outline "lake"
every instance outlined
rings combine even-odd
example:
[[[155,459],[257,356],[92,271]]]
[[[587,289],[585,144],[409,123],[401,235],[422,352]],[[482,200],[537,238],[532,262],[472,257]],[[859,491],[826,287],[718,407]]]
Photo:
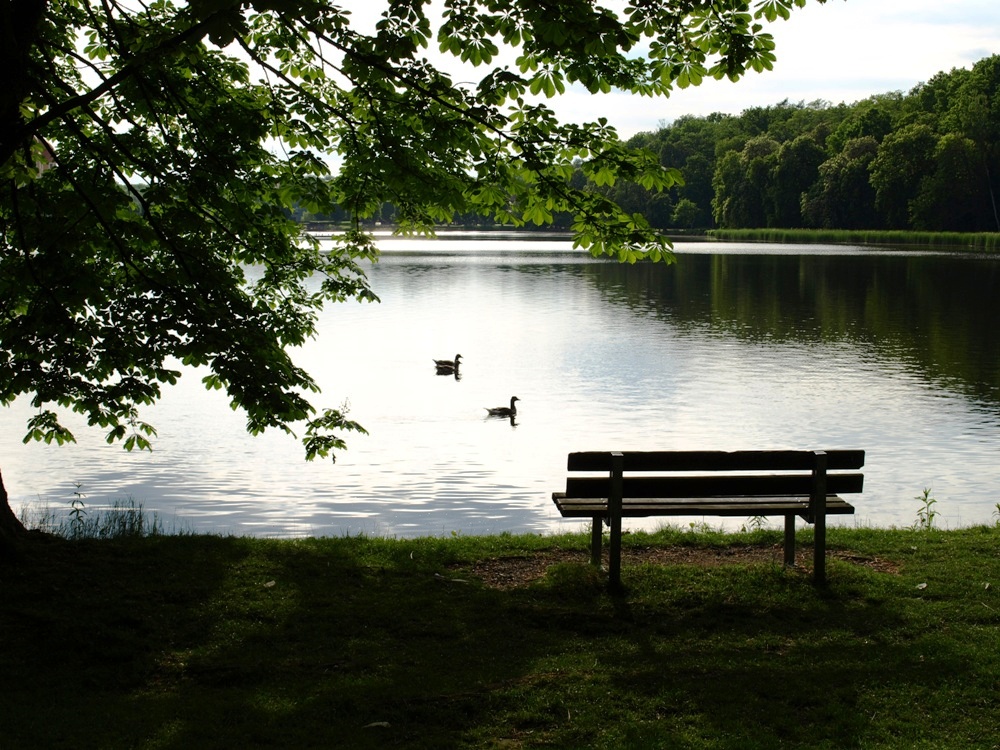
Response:
[[[908,526],[914,524],[922,490],[930,488],[942,528],[994,522],[1000,497],[1000,264],[995,258],[857,247],[679,242],[677,264],[625,266],[579,254],[560,236],[455,235],[437,240],[380,239],[384,257],[369,273],[381,304],[344,303],[323,310],[319,336],[296,356],[324,389],[318,405],[347,406],[371,434],[353,436],[336,461],[304,462],[299,442],[278,433],[251,438],[221,392],[206,392],[191,371],[145,417],[159,429],[152,453],[130,453],[104,443],[102,434],[68,418],[79,442],[70,446],[21,445],[28,405],[24,399],[0,413],[0,467],[15,510],[25,505],[64,513],[78,491],[91,508],[131,498],[159,517],[166,529],[281,537],[359,534],[398,536],[578,530],[585,524],[560,519],[549,496],[563,484],[566,453],[594,449],[666,449],[861,448],[867,450],[865,492],[856,498],[858,514],[835,523]],[[431,359],[450,358],[462,353],[461,378],[437,375]],[[517,420],[487,418],[485,407],[506,405],[519,396]],[[678,520],[726,527],[721,518]],[[633,528],[658,526],[657,521],[634,521]]]

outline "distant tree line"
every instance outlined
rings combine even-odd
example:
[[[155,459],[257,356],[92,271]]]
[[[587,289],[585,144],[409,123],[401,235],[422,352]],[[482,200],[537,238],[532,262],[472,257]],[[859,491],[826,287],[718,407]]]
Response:
[[[628,209],[643,213],[660,228],[720,227],[739,228],[902,229],[925,231],[1000,231],[996,194],[1000,172],[1000,55],[985,58],[972,67],[939,74],[905,94],[898,92],[877,95],[853,104],[800,103],[748,109],[738,116],[715,114],[704,117],[684,117],[654,133],[638,134],[629,145],[658,151],[662,163],[680,167],[686,183],[656,197],[625,183],[614,186],[611,193]]]
[[[738,115],[684,116],[654,132],[639,133],[627,145],[657,153],[662,166],[680,168],[685,183],[658,194],[628,180],[600,186],[590,183],[581,168],[571,178],[572,185],[604,193],[629,212],[641,214],[657,229],[674,230],[717,228],[799,228],[987,232],[1000,231],[996,192],[1000,185],[1000,54],[981,60],[971,68],[942,72],[908,92],[883,93],[852,104],[782,102],[772,106],[750,108]],[[368,222],[394,223],[395,207],[386,203]],[[493,221],[472,213],[454,216],[454,222],[468,227]],[[298,218],[308,221],[347,221],[348,212],[317,216],[304,213]],[[554,227],[570,228],[572,216],[556,214]]]

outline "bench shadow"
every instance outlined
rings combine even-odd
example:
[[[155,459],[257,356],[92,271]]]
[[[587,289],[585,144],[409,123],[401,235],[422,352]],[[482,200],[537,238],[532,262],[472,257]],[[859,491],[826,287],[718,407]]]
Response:
[[[595,670],[605,675],[610,691],[622,695],[622,704],[657,705],[654,714],[633,717],[621,741],[628,747],[687,747],[691,741],[691,726],[680,729],[666,719],[675,713],[697,718],[703,736],[730,739],[726,747],[857,747],[872,739],[868,718],[886,707],[871,699],[883,695],[933,694],[942,682],[960,680],[975,669],[960,645],[936,639],[932,651],[919,649],[898,634],[907,632],[908,618],[890,602],[869,600],[837,585],[816,588],[805,571],[782,571],[779,565],[759,566],[769,568],[770,584],[800,589],[802,602],[774,603],[763,611],[739,602],[740,597],[691,594],[665,598],[666,604],[654,605],[626,582],[620,589],[602,592],[609,608],[570,618],[562,617],[551,624],[579,637],[618,643],[618,648],[595,647]],[[548,588],[544,594],[557,602],[564,597]],[[669,586],[672,578],[668,567],[661,573]],[[896,699],[889,698],[889,710],[899,710]],[[676,585],[682,587],[687,576],[676,576]],[[626,569],[633,578],[639,577],[635,569]]]

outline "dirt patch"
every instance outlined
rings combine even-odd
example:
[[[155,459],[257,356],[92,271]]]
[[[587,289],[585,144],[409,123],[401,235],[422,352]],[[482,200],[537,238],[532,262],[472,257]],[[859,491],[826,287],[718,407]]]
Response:
[[[686,564],[706,567],[733,564],[766,563],[782,564],[783,551],[780,545],[770,547],[752,546],[713,547],[709,548],[680,546],[663,548],[655,547],[622,549],[622,562],[626,565],[644,564]],[[550,566],[559,563],[581,563],[590,559],[586,551],[557,549],[542,551],[529,555],[494,558],[478,561],[471,566],[471,572],[489,587],[507,589],[525,586],[543,577]],[[898,574],[898,565],[888,560],[846,551],[830,550],[828,557],[889,574]],[[811,569],[812,549],[797,550],[796,564],[804,570]]]

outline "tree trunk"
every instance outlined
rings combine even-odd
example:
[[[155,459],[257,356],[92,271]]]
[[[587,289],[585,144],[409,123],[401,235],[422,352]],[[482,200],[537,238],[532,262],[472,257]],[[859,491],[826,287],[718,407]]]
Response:
[[[14,513],[9,504],[9,499],[3,482],[2,475],[0,475],[0,562],[13,559],[15,552],[15,545],[17,540],[28,532]]]
[[[39,24],[47,7],[47,0],[8,0],[0,5],[0,64],[4,71],[5,81],[0,94],[0,164],[5,164],[16,151],[30,141],[30,135],[20,132],[24,124],[20,108],[27,94],[28,70],[32,49],[36,40]]]

